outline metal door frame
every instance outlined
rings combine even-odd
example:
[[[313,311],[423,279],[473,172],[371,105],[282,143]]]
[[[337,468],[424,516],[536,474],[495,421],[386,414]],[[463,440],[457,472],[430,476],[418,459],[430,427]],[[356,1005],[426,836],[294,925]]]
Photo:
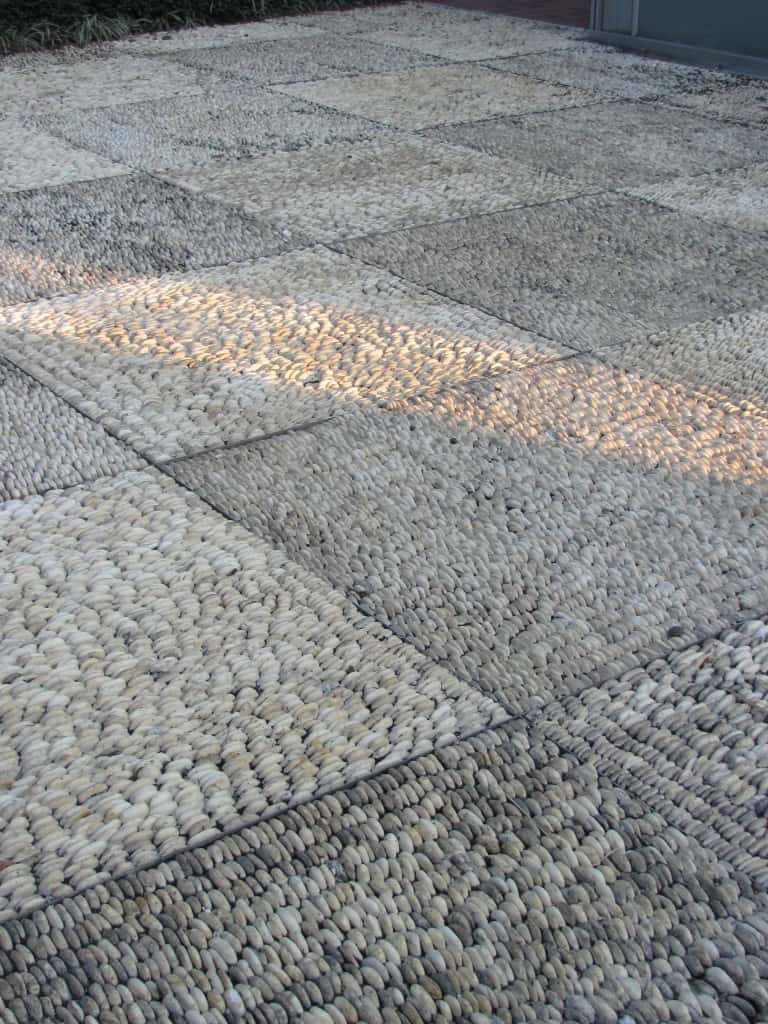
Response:
[[[592,0],[590,23],[590,28],[594,31],[607,32],[637,36],[639,27],[639,20],[640,0],[612,0],[613,3],[624,3],[630,14],[631,29],[627,32],[613,28],[606,29],[605,25],[606,9],[606,0]]]

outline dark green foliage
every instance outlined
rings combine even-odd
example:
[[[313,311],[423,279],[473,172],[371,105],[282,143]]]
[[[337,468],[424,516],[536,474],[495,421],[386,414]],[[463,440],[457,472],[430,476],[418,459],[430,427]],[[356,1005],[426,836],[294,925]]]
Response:
[[[230,23],[280,15],[294,14],[356,6],[361,0],[0,0],[0,53],[49,48],[115,39],[136,32],[171,30],[198,25]]]

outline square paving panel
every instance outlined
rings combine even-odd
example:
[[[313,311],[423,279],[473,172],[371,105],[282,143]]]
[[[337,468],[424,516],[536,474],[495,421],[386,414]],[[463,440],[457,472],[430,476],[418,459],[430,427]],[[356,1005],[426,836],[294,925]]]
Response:
[[[59,113],[74,109],[99,107],[202,92],[208,77],[171,61],[133,56],[116,56],[110,57],[82,56],[78,50],[76,58],[43,54],[9,61],[0,66],[0,110],[7,115],[26,116],[43,113]]]
[[[498,705],[432,664],[278,550],[217,515],[159,473],[130,473],[58,494],[0,505],[3,587],[0,599],[0,645],[3,682],[0,819],[0,913],[4,916],[120,874],[260,817],[456,740],[504,717]]]
[[[347,252],[406,277],[569,345],[583,348],[637,339],[655,329],[666,329],[762,306],[768,297],[768,249],[759,237],[708,223],[647,202],[616,195],[589,196],[450,223],[437,224],[337,243]]]
[[[0,357],[0,502],[20,498],[56,488],[67,487],[100,477],[142,467],[144,463],[136,454],[106,433],[102,426],[87,419],[60,398]]]
[[[693,110],[709,117],[764,126],[768,126],[768,83],[758,79],[741,79],[734,82],[729,82],[715,86],[702,92],[686,93],[677,93],[666,98],[667,102]]]
[[[486,13],[466,10],[440,3],[427,3],[409,2],[401,2],[364,6],[338,11],[326,11],[300,17],[301,23],[315,26],[324,30],[347,35],[370,34],[382,32],[393,32],[410,33],[412,39],[417,36],[431,36],[436,32],[443,32],[448,25],[460,33],[468,24],[481,23],[488,17]],[[502,17],[499,21],[508,20]]]
[[[739,407],[741,415],[768,415],[768,310],[757,310],[712,321],[693,323],[680,330],[657,334],[616,346],[595,347],[594,354],[616,366],[641,373],[667,384],[685,384],[725,406]]]
[[[320,249],[197,274],[166,277],[8,309],[0,318],[7,329],[0,340],[0,349],[129,443],[157,459],[167,459],[217,445],[231,444],[330,415],[336,395],[383,400],[513,369],[563,355],[567,350],[467,307],[446,300],[341,255]]]
[[[0,136],[4,144],[0,154],[0,192],[30,189],[116,175],[125,174],[128,168],[103,157],[70,145],[48,132],[31,126],[16,118],[0,118]]]
[[[768,234],[768,162],[735,169],[714,171],[706,174],[678,178],[656,185],[633,190],[633,194],[686,213],[698,216],[711,221],[762,234]]]
[[[402,1020],[480,1021],[729,1020],[736,1005],[768,1009],[765,892],[718,860],[693,839],[599,773],[587,755],[578,756],[519,721],[445,748],[228,836],[136,875],[44,907],[1,931],[9,962],[4,992],[25,994],[9,1003],[34,1012],[42,1001],[29,981],[30,969],[46,978],[46,1000],[57,1020],[74,1015],[85,999],[110,991],[116,974],[146,1020],[183,1019],[176,1008],[193,1003],[199,1016],[239,1018],[332,1020],[386,1020],[394,1003]],[[86,932],[88,939],[60,955],[54,940],[61,934]]]
[[[619,101],[557,111],[437,129],[423,134],[426,138],[469,146],[502,158],[607,187],[630,186],[666,180],[675,176],[742,166],[746,163],[768,159],[768,135],[762,131],[732,124],[719,124],[697,114],[657,104]]]
[[[768,620],[757,615],[749,622],[630,672],[597,688],[589,688],[575,698],[554,702],[536,722],[544,733],[583,756],[587,752],[610,779],[644,801],[687,836],[694,837],[764,888],[768,880],[768,785],[768,752],[764,741],[768,730]]]
[[[725,82],[732,82],[734,77],[715,72],[628,53],[598,44],[585,43],[565,51],[523,56],[493,62],[490,66],[505,71],[526,75],[548,82],[591,91],[596,94],[635,99],[670,94],[697,92]]]
[[[321,109],[305,101],[241,84],[235,89],[229,84],[214,86],[203,95],[137,104],[117,105],[99,110],[77,111],[41,120],[41,126],[73,143],[145,170],[192,170],[208,164],[322,144],[371,138],[384,130],[370,122],[348,115]]]
[[[366,33],[366,38],[376,42],[400,46],[453,61],[485,60],[573,47],[585,35],[582,31],[516,18],[457,10],[451,18],[444,18],[445,10],[429,10],[429,21],[420,32],[408,17],[390,27]]]
[[[443,124],[480,120],[491,117],[570,107],[590,102],[594,98],[582,90],[541,82],[519,75],[507,75],[473,64],[425,68],[407,72],[328,79],[324,81],[281,86],[279,91],[311,100],[342,111],[370,118],[378,122],[403,129],[421,129]]]
[[[263,85],[274,83],[302,82],[345,75],[355,76],[439,64],[436,59],[413,51],[374,43],[358,38],[351,39],[337,34],[324,34],[305,40],[274,40],[250,44],[244,43],[204,50],[184,50],[168,56],[181,63],[194,68],[200,68]]]
[[[450,670],[521,712],[545,703],[553,695],[613,676],[669,647],[726,625],[759,599],[768,605],[768,518],[765,513],[767,423],[738,419],[679,388],[664,387],[591,361],[564,360],[498,379],[408,399],[387,409],[358,407],[313,431],[174,463],[176,478],[261,535],[265,532],[299,561],[349,594],[359,607]]]
[[[377,233],[398,228],[559,199],[595,189],[574,180],[454,146],[411,138],[387,137],[366,142],[317,147],[297,153],[283,153],[254,160],[211,165],[193,173],[173,175],[175,182],[234,204],[287,231],[296,230],[316,240],[327,241]]]
[[[30,301],[41,297],[74,292],[147,275],[237,261],[285,250],[299,243],[256,219],[232,208],[146,176],[136,175],[0,195],[0,305]]]

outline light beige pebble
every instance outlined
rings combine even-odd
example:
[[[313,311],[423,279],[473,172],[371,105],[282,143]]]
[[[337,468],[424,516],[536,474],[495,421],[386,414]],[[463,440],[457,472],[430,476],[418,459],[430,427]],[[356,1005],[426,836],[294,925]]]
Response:
[[[5,826],[0,847],[0,895],[4,915],[44,896],[92,885],[115,873],[194,843],[205,843],[248,817],[300,800],[440,743],[502,718],[502,708],[419,656],[277,550],[215,514],[159,474],[134,472],[58,495],[0,506],[4,557],[11,583],[4,589],[0,648],[15,666],[0,713],[10,773],[0,807]],[[64,574],[48,584],[36,583],[37,604],[19,602],[14,570],[32,575],[54,555]],[[58,681],[60,702],[48,701],[51,658],[64,649],[80,671]],[[171,664],[166,665],[146,631],[167,622],[178,634]],[[57,627],[79,612],[89,644],[80,655],[65,642]],[[44,600],[51,610],[33,642],[20,647],[16,638]],[[102,611],[91,582],[111,577],[120,581]],[[36,847],[26,839],[30,820],[46,821]],[[402,748],[390,748],[387,735],[396,721],[403,734]],[[343,677],[332,697],[322,696],[323,682]],[[121,523],[132,523],[137,536],[127,541],[121,534]],[[146,665],[137,672],[137,644],[145,650]],[[200,570],[206,565],[221,573],[211,583]],[[50,752],[63,740],[63,763]],[[449,704],[456,714],[437,714]]]

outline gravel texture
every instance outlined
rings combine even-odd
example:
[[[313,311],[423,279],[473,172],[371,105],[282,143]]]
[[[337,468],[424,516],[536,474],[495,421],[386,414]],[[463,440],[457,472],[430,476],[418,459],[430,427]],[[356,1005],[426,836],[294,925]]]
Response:
[[[139,57],[115,56],[80,60],[52,59],[4,64],[0,62],[0,110],[7,115],[27,116],[40,113],[62,113],[72,109],[101,107],[112,104],[165,98],[180,94],[188,95],[202,91],[206,78],[196,71],[173,62]]]
[[[404,401],[390,410],[358,408],[316,430],[173,464],[176,478],[261,535],[266,532],[294,558],[352,596],[360,609],[458,675],[520,711],[545,702],[554,688],[572,688],[621,671],[664,649],[670,627],[689,639],[727,624],[731,617],[768,602],[768,520],[764,509],[768,431],[763,421],[742,421],[676,388],[665,388],[587,360],[566,360],[515,375]]]
[[[382,74],[343,78],[329,78],[324,81],[281,86],[280,91],[289,95],[310,99],[334,109],[366,117],[380,123],[407,130],[423,129],[439,125],[479,120],[495,116],[571,107],[590,102],[594,98],[583,90],[540,82],[521,76],[504,75],[475,63],[424,68],[400,74]]]
[[[96,154],[68,144],[47,131],[31,127],[20,118],[0,118],[0,136],[4,143],[0,156],[0,192],[27,190],[43,187],[122,174],[128,171],[126,167]]]
[[[586,35],[582,30],[547,25],[516,17],[508,17],[436,3],[401,2],[353,9],[345,12],[325,12],[300,18],[300,22],[331,33],[380,41],[397,40],[396,45],[430,54],[435,53],[451,60],[488,59],[502,54],[556,49],[569,46]]]
[[[347,142],[375,137],[383,130],[368,121],[322,109],[303,100],[285,97],[243,84],[233,89],[231,83],[218,84],[203,95],[183,96],[167,100],[115,105],[98,110],[74,111],[40,120],[41,127],[79,147],[124,161],[133,167],[145,170],[195,170],[205,165],[239,160],[258,155],[336,142]]]
[[[366,395],[372,400],[398,397],[479,377],[491,376],[566,354],[567,350],[469,308],[454,303],[343,256],[320,248],[234,267],[131,284],[8,309],[0,317],[0,350],[126,441],[156,459],[169,459],[210,447],[231,444],[326,417],[333,412],[332,397]]]
[[[100,425],[91,422],[66,403],[17,368],[0,358],[0,502],[50,490],[80,484],[86,481],[140,467],[143,463],[135,454],[108,435]]]
[[[719,404],[739,408],[742,416],[768,415],[768,311],[757,310],[708,322],[695,323],[673,332],[661,333],[619,346],[595,347],[595,354],[614,365],[639,372],[667,384],[685,383]]]
[[[725,224],[748,231],[768,234],[768,162],[735,169],[720,170],[691,177],[678,178],[652,187],[634,190],[633,194],[716,223]]]
[[[263,85],[274,83],[302,82],[342,75],[357,76],[386,71],[398,71],[409,68],[437,64],[436,59],[408,50],[374,43],[361,39],[349,39],[331,34],[322,34],[306,40],[281,39],[254,43],[238,43],[231,46],[183,50],[167,55],[171,59],[192,68],[211,70],[232,79],[236,78]]]
[[[602,103],[527,116],[503,118],[477,123],[437,129],[423,133],[425,138],[468,146],[530,168],[547,169],[559,175],[599,184],[607,188],[662,182],[679,175],[693,175],[730,168],[743,168],[746,163],[768,160],[768,132],[733,124],[718,124],[701,115],[655,103],[640,103],[628,100]]]
[[[193,501],[163,476],[146,471],[0,507],[4,585],[0,608],[3,694],[0,817],[0,915],[41,904],[43,898],[65,894],[209,838],[267,810],[283,807],[478,730],[503,716],[499,706],[431,664],[279,551]]]
[[[578,348],[633,340],[655,328],[663,329],[759,306],[768,299],[768,248],[758,238],[621,195],[606,194],[407,230],[340,243],[345,252],[384,267],[446,294]]]
[[[506,59],[494,62],[490,66],[500,70],[574,88],[588,90],[595,95],[638,99],[670,95],[703,93],[714,87],[733,83],[735,78],[717,72],[650,58],[612,49],[600,44],[583,43],[564,52],[543,53]]]
[[[764,1024],[768,1019],[768,258],[765,204],[768,84],[597,47],[573,30],[436,4],[406,3],[173,33],[0,59],[0,264],[0,1024]]]
[[[766,894],[720,864],[692,838],[599,774],[593,765],[520,722],[421,758],[152,868],[56,903],[0,929],[1,948],[10,965],[8,984],[0,993],[9,1023],[77,1021],[83,1011],[106,1021],[119,1016],[162,1022],[283,1022],[456,1022],[521,1021],[584,1024],[600,1021],[758,1021],[768,1012]],[[35,950],[33,971],[28,970],[21,950]]]
[[[578,698],[562,700],[548,708],[540,723],[543,732],[582,756],[593,756],[606,776],[647,803],[687,835],[697,839],[765,890],[768,883],[768,752],[764,743],[768,725],[768,623],[765,618],[748,621],[744,625],[630,672],[604,686],[583,691]]]
[[[399,46],[426,54],[454,61],[485,60],[573,47],[585,34],[579,29],[556,28],[524,19],[502,17],[471,11],[453,10],[450,17],[445,17],[445,9],[436,5],[429,8],[416,8],[417,16],[398,19],[394,27],[374,29],[364,36],[375,42]]]
[[[296,41],[297,45],[305,45],[305,41],[319,34],[320,29],[305,23],[305,18],[289,17],[225,25],[208,26],[158,33],[137,34],[111,43],[111,49],[116,52],[137,55],[148,54],[152,55],[173,53],[184,50],[195,50],[229,46],[240,43],[259,43],[265,41],[288,39]]]
[[[740,82],[731,82],[710,88],[703,92],[681,93],[666,97],[667,102],[694,110],[708,117],[768,127],[768,82],[759,79],[753,80],[744,79]]]
[[[298,246],[297,238],[236,210],[143,175],[135,175],[0,196],[0,230],[5,241],[0,250],[0,305],[26,302],[46,296],[75,292],[132,278],[241,260]]]
[[[569,178],[460,148],[411,137],[387,137],[368,142],[317,147],[298,153],[283,153],[251,161],[211,165],[193,173],[174,175],[172,179],[198,192],[228,201],[287,231],[297,230],[308,237],[327,242],[353,236],[368,235],[399,228],[555,200],[595,190]]]

